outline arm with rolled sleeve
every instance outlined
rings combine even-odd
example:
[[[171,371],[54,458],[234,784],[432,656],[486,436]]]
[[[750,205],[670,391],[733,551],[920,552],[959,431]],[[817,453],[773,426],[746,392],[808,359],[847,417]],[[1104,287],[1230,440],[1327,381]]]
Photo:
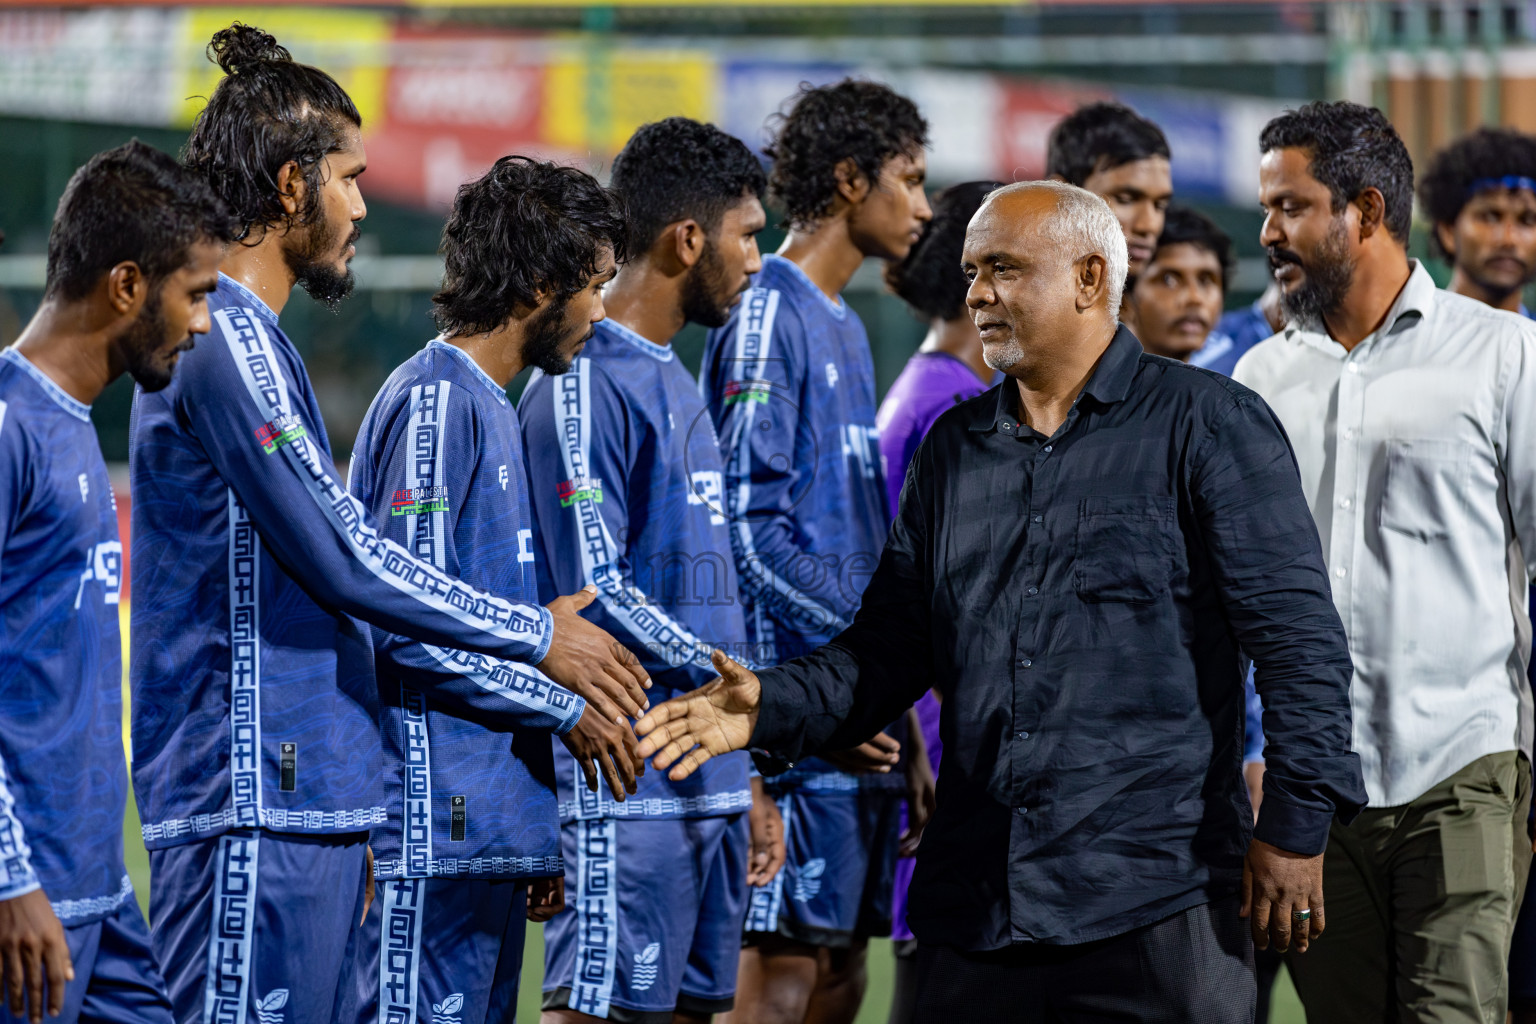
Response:
[[[481,467],[479,458],[468,464],[447,458],[448,439],[477,438],[482,432],[472,399],[446,382],[428,382],[402,394],[402,408],[373,410],[383,428],[369,440],[375,450],[354,457],[365,461],[372,471],[352,476],[372,483],[372,495],[358,487],[358,496],[374,515],[384,538],[425,557],[441,572],[458,577],[463,560],[481,557],[476,551],[459,551],[457,524]],[[562,736],[576,726],[586,702],[548,678],[531,665],[422,643],[408,637],[374,629],[377,658],[404,685],[460,707],[472,719],[488,725],[549,730]],[[441,512],[393,515],[391,505],[395,491],[418,488],[421,480],[442,481]],[[433,436],[430,443],[419,446],[416,435],[423,430],[411,414],[425,401],[433,402]],[[411,548],[412,529],[431,529],[431,544]]]
[[[1350,683],[1353,671],[1345,633],[1330,595],[1321,548],[1289,444],[1277,419],[1261,399],[1244,388],[1218,416],[1194,456],[1190,485],[1194,510],[1211,561],[1213,577],[1232,628],[1243,651],[1254,660],[1256,692],[1262,696],[1265,757],[1264,797],[1254,837],[1295,854],[1314,855],[1323,852],[1334,815],[1348,822],[1367,801],[1358,758],[1351,749]]]
[[[814,653],[758,673],[762,688],[761,708],[750,746],[789,763],[824,750],[844,749],[867,740],[920,698],[934,683],[930,595],[934,577],[927,540],[932,487],[927,440],[920,445],[908,468],[897,517],[853,624]]]
[[[554,632],[548,609],[510,601],[475,589],[416,558],[399,545],[381,536],[372,515],[342,485],[326,452],[308,433],[308,406],[288,378],[302,379],[303,368],[291,365],[272,342],[266,326],[250,312],[234,307],[216,311],[213,331],[181,361],[182,411],[221,478],[230,486],[264,542],[283,566],[319,603],[357,617],[383,629],[427,643],[537,664],[548,650]]]

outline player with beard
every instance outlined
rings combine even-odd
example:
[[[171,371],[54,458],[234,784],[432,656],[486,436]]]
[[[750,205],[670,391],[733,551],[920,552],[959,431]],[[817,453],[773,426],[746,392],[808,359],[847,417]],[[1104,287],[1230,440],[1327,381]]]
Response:
[[[866,258],[896,261],[907,255],[931,215],[924,189],[927,124],[912,101],[877,83],[848,80],[800,91],[771,144],[770,190],[786,210],[789,232],[777,255],[770,255],[727,325],[710,332],[701,374],[702,386],[723,449],[727,506],[749,637],[761,661],[771,665],[817,648],[852,620],[890,525],[876,424],[875,381],[868,339],[859,317],[839,294]],[[852,1021],[864,996],[867,938],[887,934],[904,779],[891,771],[898,743],[882,733],[854,762],[811,757],[766,785],[783,815],[788,854],[785,872],[751,892],[734,1023],[753,1022]],[[878,769],[858,775],[839,769],[850,765]]]
[[[533,504],[543,546],[540,568],[548,592],[595,587],[594,620],[625,642],[652,675],[654,695],[687,692],[713,676],[711,648],[745,651],[746,637],[724,509],[723,470],[714,430],[695,381],[670,345],[685,323],[722,326],[761,264],[755,237],[767,222],[759,197],[766,179],[757,159],[742,142],[709,125],[677,117],[640,127],[614,160],[611,182],[630,215],[630,260],[604,293],[608,314],[568,374],[553,377],[548,366],[530,382],[519,407],[537,491]],[[654,772],[641,780],[636,799],[620,804],[582,790],[574,763],[556,750],[569,905],[545,928],[544,1024],[564,1024],[601,1019],[625,1022],[703,1021],[732,1006],[747,883],[769,880],[784,857],[777,809],[748,778],[749,758],[738,756],[679,785]]]
[[[298,352],[277,324],[295,283],[332,302],[347,293],[354,226],[366,212],[357,184],[366,162],[356,107],[325,72],[297,63],[264,31],[238,24],[216,33],[208,51],[225,72],[186,142],[184,157],[229,202],[246,233],[225,258],[210,304],[211,336],[186,356],[176,381],[162,392],[136,396],[132,433],[134,617],[132,651],[134,781],[151,865],[153,939],[179,1019],[285,1015],[291,1021],[355,1020],[355,930],[372,895],[366,830],[387,822],[372,644],[365,622],[421,642],[533,664],[612,718],[641,708],[645,674],[565,597],[548,608],[476,590],[385,537],[335,473],[318,404]]]
[[[1406,254],[1412,207],[1412,165],[1405,146],[1380,111],[1341,101],[1309,104],[1272,120],[1261,133],[1260,200],[1266,214],[1262,235],[1291,321],[1282,333],[1249,351],[1234,376],[1269,401],[1289,436],[1327,559],[1332,588],[1353,656],[1354,750],[1360,755],[1370,806],[1350,824],[1333,823],[1323,872],[1331,928],[1306,955],[1289,961],[1296,985],[1313,1024],[1390,1020],[1504,1020],[1511,932],[1533,857],[1529,836],[1531,709],[1524,602],[1511,601],[1513,586],[1523,594],[1536,564],[1536,330],[1527,319],[1435,286],[1426,269]]]
[[[1434,226],[1432,238],[1434,250],[1454,267],[1449,290],[1507,311],[1529,315],[1522,301],[1522,290],[1536,278],[1536,138],[1508,129],[1483,128],[1451,144],[1434,157],[1417,188],[1423,210]]]
[[[625,722],[614,722],[531,666],[438,648],[375,629],[389,819],[371,831],[379,893],[365,925],[362,1020],[424,1020],[429,1007],[464,1024],[505,1021],[514,1015],[526,917],[546,918],[559,905],[561,862],[550,732],[559,737],[568,762],[594,790],[601,772],[616,802],[635,790],[634,738]],[[580,170],[509,156],[459,191],[443,234],[444,283],[432,301],[441,335],[392,373],[362,422],[351,466],[350,489],[378,520],[382,535],[470,584],[534,605],[538,594],[527,478],[519,426],[505,388],[525,365],[562,374],[604,315],[601,291],[623,254],[624,222],[617,199]]]
[[[224,204],[200,178],[137,140],[92,158],[72,177],[60,201],[49,238],[46,287],[41,307],[13,346],[0,353],[0,662],[0,992],[7,993],[0,1021],[55,1019],[171,1023],[170,1007],[124,864],[122,827],[128,782],[122,745],[119,604],[122,562],[115,501],[90,415],[90,404],[124,371],[148,392],[163,389],[195,336],[209,330],[206,296],[217,284],[217,267],[236,228]]]

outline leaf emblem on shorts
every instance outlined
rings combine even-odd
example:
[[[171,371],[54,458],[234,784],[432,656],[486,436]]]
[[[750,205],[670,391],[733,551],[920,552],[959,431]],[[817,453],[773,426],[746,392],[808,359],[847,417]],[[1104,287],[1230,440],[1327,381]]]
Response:
[[[258,1001],[257,1006],[258,1010],[275,1011],[285,1007],[289,998],[289,990],[285,988],[270,991],[267,996]]]
[[[454,1016],[463,1008],[464,1000],[462,993],[453,993],[440,1003],[432,1004],[433,1014],[432,1018],[433,1024],[460,1024],[461,1018]]]
[[[655,983],[659,974],[659,961],[661,946],[659,940],[646,945],[642,951],[633,955],[634,966],[630,981],[631,988],[638,993],[648,991]]]
[[[660,942],[651,942],[644,948],[645,949],[634,957],[636,964],[653,964],[659,959],[660,949]]]
[[[814,858],[799,867],[794,873],[794,883],[792,897],[796,902],[807,902],[818,895],[821,887],[821,878],[826,868],[825,858]]]

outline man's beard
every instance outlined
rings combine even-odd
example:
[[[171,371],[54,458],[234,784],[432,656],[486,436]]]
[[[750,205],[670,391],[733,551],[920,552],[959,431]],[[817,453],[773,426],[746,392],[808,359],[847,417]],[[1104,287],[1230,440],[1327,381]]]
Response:
[[[1021,347],[1016,338],[1011,337],[1005,344],[988,348],[984,346],[983,353],[983,359],[987,366],[999,372],[1006,373],[1024,360],[1024,354]]]
[[[1272,246],[1267,248],[1272,269],[1289,262],[1302,267],[1304,277],[1301,286],[1293,291],[1281,291],[1281,303],[1288,322],[1310,330],[1325,330],[1325,318],[1340,311],[1353,280],[1355,264],[1349,253],[1346,221],[1341,217],[1335,219],[1325,239],[1317,248],[1311,262],[1303,262],[1295,253]]]
[[[729,320],[732,300],[736,293],[726,294],[728,286],[722,261],[714,244],[707,241],[698,262],[690,271],[684,281],[681,294],[682,311],[686,322],[692,322],[711,328],[724,326]]]
[[[569,304],[569,297],[550,304],[530,318],[526,326],[522,352],[524,366],[533,366],[548,375],[562,375],[570,370],[573,361],[564,349],[575,346],[568,345],[572,331],[566,321]],[[581,341],[589,340],[594,332],[589,324],[588,329]]]
[[[120,340],[119,345],[129,374],[145,392],[153,393],[164,389],[172,381],[173,369],[169,353],[163,354],[168,337],[158,289],[153,289],[144,307]]]
[[[334,312],[341,301],[351,294],[354,284],[354,277],[350,267],[344,263],[339,271],[335,263],[346,246],[338,244],[343,228],[322,218],[312,224],[305,240],[295,250],[284,250],[285,262],[299,284],[315,299],[323,303]],[[360,235],[360,229],[354,226],[345,244],[353,244]]]

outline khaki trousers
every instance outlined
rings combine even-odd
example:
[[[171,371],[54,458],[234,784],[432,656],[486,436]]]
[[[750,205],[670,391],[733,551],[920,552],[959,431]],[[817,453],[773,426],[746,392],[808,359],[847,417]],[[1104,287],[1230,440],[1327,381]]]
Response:
[[[1526,823],[1531,799],[1531,769],[1523,753],[1505,752],[1479,758],[1406,806],[1366,810],[1350,825],[1333,824],[1324,862],[1325,933],[1303,954],[1286,957],[1310,1024],[1432,1023],[1504,1024],[1507,1000],[1507,965],[1513,929],[1533,855]]]

